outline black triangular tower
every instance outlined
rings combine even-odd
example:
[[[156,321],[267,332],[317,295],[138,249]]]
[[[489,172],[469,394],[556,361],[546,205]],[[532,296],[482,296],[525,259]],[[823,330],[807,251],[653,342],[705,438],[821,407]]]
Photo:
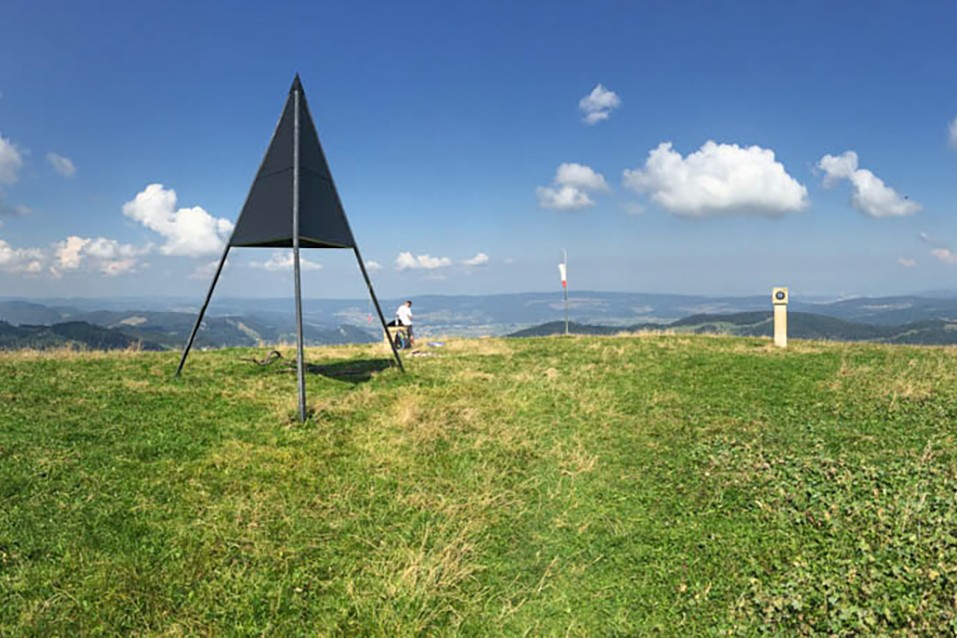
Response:
[[[306,418],[299,248],[352,248],[386,335],[389,331],[344,211],[310,114],[298,74],[292,85],[280,119],[213,279],[183,352],[176,374],[180,375],[231,247],[293,248],[296,308],[299,402],[300,420]],[[402,363],[392,339],[388,339],[400,370]]]

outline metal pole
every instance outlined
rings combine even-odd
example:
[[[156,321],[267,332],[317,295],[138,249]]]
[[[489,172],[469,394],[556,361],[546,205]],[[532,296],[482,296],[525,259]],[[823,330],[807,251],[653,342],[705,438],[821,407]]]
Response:
[[[405,371],[403,364],[394,343],[389,334],[388,328],[379,304],[374,292],[373,288],[362,259],[361,255],[357,246],[353,246],[361,271],[380,320],[386,339],[389,343],[400,370]]]
[[[210,302],[213,291],[226,261],[230,246],[227,242],[227,244],[212,281],[202,306],[197,317],[181,357],[175,376],[179,376],[184,366],[188,355],[205,313]]]
[[[565,317],[565,335],[568,336],[569,334],[568,303],[568,299],[567,286],[563,287],[564,295]]]
[[[563,281],[564,306],[565,314],[565,335],[568,336],[569,334],[568,303],[567,278],[567,249],[564,252],[564,261],[566,273],[566,281]]]
[[[297,365],[299,408],[300,422],[305,422],[306,416],[305,378],[301,291],[299,243],[299,224],[300,138],[300,91],[298,87],[294,90],[294,99],[293,192],[293,241],[297,339]]]

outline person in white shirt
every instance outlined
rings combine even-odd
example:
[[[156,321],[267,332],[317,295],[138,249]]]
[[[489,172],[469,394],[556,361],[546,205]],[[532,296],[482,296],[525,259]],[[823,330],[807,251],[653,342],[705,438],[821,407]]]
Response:
[[[411,309],[412,303],[411,299],[406,301],[406,302],[398,307],[395,313],[396,317],[396,325],[406,326],[410,342],[410,346],[414,346],[414,341],[412,325],[413,323],[413,317]]]

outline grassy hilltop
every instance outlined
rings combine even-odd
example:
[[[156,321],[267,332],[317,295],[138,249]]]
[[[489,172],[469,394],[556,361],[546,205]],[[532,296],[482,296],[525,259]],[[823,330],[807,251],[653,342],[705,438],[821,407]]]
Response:
[[[428,357],[407,358],[408,375],[388,367],[381,345],[308,349],[310,421],[297,423],[294,374],[279,362],[264,368],[242,359],[264,354],[245,349],[193,353],[182,379],[172,379],[177,353],[0,353],[0,635],[480,635],[939,634],[957,630],[957,350],[800,342],[781,352],[762,339],[656,336],[451,341]]]

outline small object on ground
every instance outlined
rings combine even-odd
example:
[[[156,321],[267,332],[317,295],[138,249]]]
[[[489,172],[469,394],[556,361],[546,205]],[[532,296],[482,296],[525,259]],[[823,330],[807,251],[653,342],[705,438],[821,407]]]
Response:
[[[415,350],[411,352],[409,356],[416,357],[428,357],[435,356],[435,353],[431,352],[426,352],[418,350]]]
[[[242,361],[249,361],[255,363],[260,366],[267,366],[271,364],[277,360],[283,358],[280,352],[276,350],[271,350],[264,359],[259,360],[254,358],[243,358]]]
[[[444,342],[436,341],[432,341],[427,343],[428,346],[433,348],[444,347],[445,343]]]

